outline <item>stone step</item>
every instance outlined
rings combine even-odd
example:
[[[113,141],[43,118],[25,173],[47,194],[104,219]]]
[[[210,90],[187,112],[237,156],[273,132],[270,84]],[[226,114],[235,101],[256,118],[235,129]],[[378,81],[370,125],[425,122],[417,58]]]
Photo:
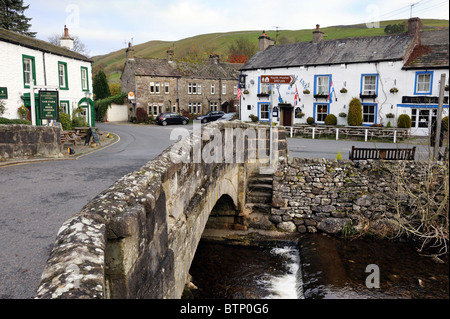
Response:
[[[253,211],[258,211],[264,213],[270,214],[272,206],[271,204],[267,203],[246,203],[246,207],[252,210]]]
[[[249,184],[253,183],[264,184],[268,184],[272,185],[273,183],[273,177],[258,176],[254,176],[249,179]]]
[[[250,203],[256,203],[271,204],[272,200],[272,196],[271,194],[256,192],[248,194],[247,195],[247,202]]]
[[[273,185],[265,184],[261,184],[257,183],[259,184],[252,184],[248,185],[248,192],[251,193],[256,191],[257,192],[266,192],[272,194],[273,192]]]

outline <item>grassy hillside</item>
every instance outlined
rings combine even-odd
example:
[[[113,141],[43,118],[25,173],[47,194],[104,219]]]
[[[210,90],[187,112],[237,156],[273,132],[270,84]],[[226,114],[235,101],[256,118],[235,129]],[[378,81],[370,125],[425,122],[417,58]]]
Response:
[[[174,42],[164,41],[152,41],[137,45],[135,45],[135,56],[147,58],[166,58],[166,51],[171,47],[174,51],[176,59],[190,51],[195,50],[206,60],[210,53],[220,54],[222,62],[228,59],[228,47],[236,40],[240,38],[245,38],[257,44],[258,38],[261,34],[262,30],[257,31],[246,31],[223,33],[217,33],[200,35]],[[325,33],[325,39],[333,39],[366,36],[375,36],[384,35],[384,27],[391,24],[407,23],[407,20],[391,20],[380,22],[380,28],[367,28],[366,24],[353,25],[347,26],[335,26],[320,29]],[[100,56],[93,57],[94,63],[94,70],[103,69],[108,76],[109,82],[120,82],[121,71],[125,62],[125,47],[124,49]],[[287,30],[271,31],[265,31],[273,39],[278,38],[278,43],[287,43],[311,41],[313,29],[305,30]],[[437,28],[449,27],[449,20],[429,20],[425,19],[423,22],[425,31]]]

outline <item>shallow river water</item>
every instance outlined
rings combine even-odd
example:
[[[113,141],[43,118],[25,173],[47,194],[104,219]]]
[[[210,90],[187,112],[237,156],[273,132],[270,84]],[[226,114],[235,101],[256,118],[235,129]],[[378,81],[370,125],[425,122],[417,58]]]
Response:
[[[448,262],[440,265],[428,257],[420,256],[411,244],[360,239],[356,240],[346,240],[317,234],[299,237],[298,242],[274,244],[264,248],[254,247],[233,246],[201,241],[190,271],[194,284],[199,288],[193,291],[194,299],[262,299],[266,298],[295,299],[426,299],[449,299],[449,271]],[[372,286],[379,282],[379,288],[367,288],[366,281]]]

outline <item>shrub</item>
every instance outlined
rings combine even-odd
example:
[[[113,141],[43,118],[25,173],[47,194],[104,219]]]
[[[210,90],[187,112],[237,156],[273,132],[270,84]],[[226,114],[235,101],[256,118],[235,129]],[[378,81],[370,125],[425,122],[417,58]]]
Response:
[[[15,124],[26,125],[31,125],[30,121],[18,119],[9,119],[1,117],[0,118],[0,124],[5,125]]]
[[[136,109],[136,117],[137,123],[148,123],[149,121],[149,119],[147,111],[143,108],[140,107]]]
[[[335,115],[331,114],[329,114],[325,119],[325,125],[337,125],[337,117]]]
[[[399,128],[411,128],[412,124],[412,122],[410,116],[406,114],[401,114],[398,119],[397,126]]]
[[[363,122],[362,108],[361,101],[357,98],[353,98],[350,103],[349,107],[348,120],[348,125],[351,126],[362,126]]]
[[[252,114],[248,117],[253,121],[251,122],[256,122],[254,123],[258,122],[258,117]]]
[[[310,125],[314,124],[314,118],[312,117],[308,117],[307,119],[307,123]]]
[[[449,117],[447,116],[442,119],[442,124],[444,127],[445,131],[448,131],[449,129]]]
[[[70,117],[70,115],[66,113],[60,113],[59,122],[61,123],[62,127],[63,130],[67,131],[72,129],[72,123]]]

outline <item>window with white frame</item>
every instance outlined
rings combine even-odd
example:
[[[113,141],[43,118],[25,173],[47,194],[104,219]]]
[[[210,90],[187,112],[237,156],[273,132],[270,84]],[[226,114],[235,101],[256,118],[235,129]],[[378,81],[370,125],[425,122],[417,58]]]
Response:
[[[315,94],[318,95],[322,95],[327,96],[329,95],[330,81],[330,76],[328,75],[319,75],[321,76],[316,76],[316,90]]]
[[[60,89],[68,89],[68,84],[67,63],[63,62],[58,62],[58,67],[59,85]]]
[[[88,73],[88,69],[85,67],[81,67],[81,75],[82,89],[83,91],[87,91],[89,90]]]
[[[376,95],[377,89],[378,76],[376,75],[363,75],[362,78],[362,95]]]
[[[210,111],[217,111],[218,109],[218,103],[216,102],[210,102]]]
[[[62,113],[69,114],[70,114],[69,111],[69,105],[70,105],[69,101],[60,101],[60,106]]]
[[[260,104],[260,111],[259,118],[261,121],[268,120],[269,120],[270,110],[270,105],[265,103],[261,103],[263,104]]]
[[[238,95],[238,85],[234,85],[234,95]]]
[[[262,83],[260,85],[260,92],[258,93],[263,94],[270,94],[271,86],[270,84]]]
[[[214,95],[215,93],[215,84],[211,84],[211,94]]]
[[[376,116],[376,110],[377,108],[376,104],[364,104],[363,107],[363,123],[368,124],[375,124]]]
[[[223,84],[222,89],[222,94],[225,95],[227,94],[227,88],[226,84]]]
[[[416,75],[416,83],[415,94],[431,94],[432,92],[432,78],[433,73],[431,72],[417,72]]]
[[[150,94],[155,94],[155,82],[150,82],[150,87],[149,85],[150,90]]]
[[[24,85],[25,87],[29,87],[34,76],[35,71],[34,58],[35,57],[23,56],[23,69]],[[36,82],[36,78],[35,81],[33,82]]]
[[[327,104],[317,104],[316,107],[316,122],[325,122],[325,118],[327,117],[329,113],[328,111],[329,105]]]

